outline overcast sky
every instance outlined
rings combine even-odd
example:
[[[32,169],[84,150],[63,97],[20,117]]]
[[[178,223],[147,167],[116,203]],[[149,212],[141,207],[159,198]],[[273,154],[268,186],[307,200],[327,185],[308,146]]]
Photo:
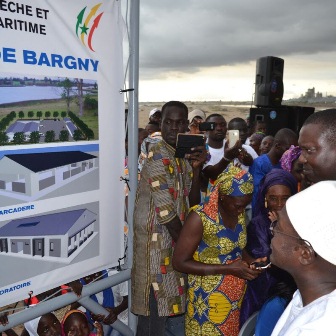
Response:
[[[306,92],[308,88],[315,87],[316,91],[336,95],[336,0],[279,0],[140,0],[140,76],[139,101],[196,100],[251,100],[253,95],[256,70],[256,59],[265,56],[276,56],[284,59],[284,99],[297,97]]]

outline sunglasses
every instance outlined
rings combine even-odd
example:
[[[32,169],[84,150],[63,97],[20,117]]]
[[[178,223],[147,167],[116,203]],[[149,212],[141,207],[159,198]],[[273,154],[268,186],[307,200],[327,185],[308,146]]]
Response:
[[[278,220],[275,220],[271,222],[270,227],[270,231],[273,237],[275,232],[289,237],[297,239],[303,242],[313,250],[312,244],[308,241],[300,237],[294,236],[283,232],[275,229],[278,223]],[[315,253],[316,255],[316,253],[314,250]]]

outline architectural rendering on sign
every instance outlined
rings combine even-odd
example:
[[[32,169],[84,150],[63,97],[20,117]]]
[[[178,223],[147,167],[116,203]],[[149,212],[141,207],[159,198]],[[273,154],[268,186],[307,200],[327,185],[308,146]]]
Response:
[[[30,258],[50,258],[58,261],[69,262],[98,234],[97,214],[94,213],[85,208],[76,210],[31,217],[12,220],[0,228],[0,254]]]
[[[16,154],[10,154],[4,155],[0,162],[0,194],[15,198],[20,198],[29,201],[34,200],[47,193],[52,191],[93,171],[98,169],[98,157],[94,155],[79,151],[70,151],[66,152],[52,152],[38,153]]]
[[[35,142],[44,142],[47,132],[50,131],[54,132],[56,140],[60,140],[62,130],[65,131],[69,134],[68,141],[74,141],[74,132],[78,129],[74,123],[72,122],[70,118],[67,117],[63,118],[58,118],[39,120],[17,120],[7,128],[6,133],[9,142],[13,142],[16,133],[22,132],[24,135],[24,140],[28,142],[33,132],[38,132],[39,136],[39,141]]]

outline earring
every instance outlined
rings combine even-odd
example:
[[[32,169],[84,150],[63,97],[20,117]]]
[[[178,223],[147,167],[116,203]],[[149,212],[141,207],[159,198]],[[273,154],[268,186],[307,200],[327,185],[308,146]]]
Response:
[[[266,209],[268,207],[267,200],[265,197],[265,203],[264,204]]]

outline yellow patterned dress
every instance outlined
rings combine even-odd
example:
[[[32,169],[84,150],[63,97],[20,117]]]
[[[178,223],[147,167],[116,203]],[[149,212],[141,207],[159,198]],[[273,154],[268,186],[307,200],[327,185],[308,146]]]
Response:
[[[201,276],[188,274],[188,294],[186,320],[186,335],[214,336],[219,335],[234,336],[239,334],[239,319],[240,309],[246,286],[246,281],[240,278],[230,275],[217,275]],[[206,204],[201,204],[192,208],[202,219],[203,227],[203,237],[194,255],[194,260],[209,264],[228,264],[233,262],[234,260],[242,258],[242,250],[246,244],[246,230],[244,214],[240,215],[234,231],[225,227],[219,213],[209,213]]]

